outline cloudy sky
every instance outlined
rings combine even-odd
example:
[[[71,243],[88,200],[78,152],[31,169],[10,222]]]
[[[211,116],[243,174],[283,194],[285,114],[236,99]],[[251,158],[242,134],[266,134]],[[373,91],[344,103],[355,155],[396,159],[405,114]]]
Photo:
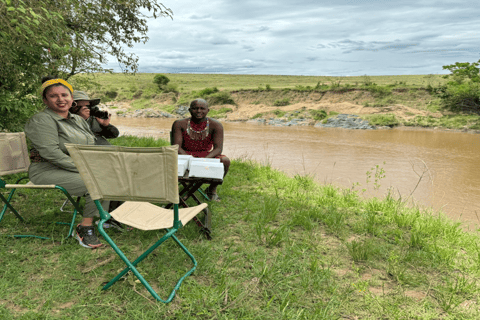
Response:
[[[149,21],[149,43],[137,45],[128,52],[135,52],[139,58],[139,71],[158,73],[210,73],[343,76],[376,75],[430,74],[447,73],[441,66],[458,62],[474,62],[480,60],[480,2],[476,0],[316,0],[277,1],[257,0],[164,0],[163,4],[173,10],[173,20],[165,17]],[[108,66],[119,72],[119,66],[112,61]]]

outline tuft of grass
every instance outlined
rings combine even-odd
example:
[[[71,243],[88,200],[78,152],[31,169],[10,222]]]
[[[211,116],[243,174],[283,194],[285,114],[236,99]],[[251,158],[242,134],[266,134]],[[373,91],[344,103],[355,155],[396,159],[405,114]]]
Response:
[[[233,111],[233,109],[231,108],[223,107],[219,109],[210,109],[209,116],[213,117],[214,118],[224,118],[228,112],[229,113]]]
[[[273,105],[276,106],[285,106],[290,104],[290,99],[288,98],[282,98],[284,99],[279,99],[274,101]]]
[[[362,118],[367,119],[369,123],[376,126],[389,126],[391,127],[396,126],[400,124],[400,122],[396,117],[395,115],[391,114],[382,114],[378,115],[374,114],[375,115],[367,115]]]

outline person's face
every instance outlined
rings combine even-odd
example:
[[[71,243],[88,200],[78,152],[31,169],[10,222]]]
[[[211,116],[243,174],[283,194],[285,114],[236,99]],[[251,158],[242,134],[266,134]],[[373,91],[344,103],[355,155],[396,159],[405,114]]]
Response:
[[[78,112],[78,116],[79,115],[86,120],[90,117],[90,103],[89,101],[81,100],[79,101],[77,101],[77,106],[81,107],[80,108]]]
[[[198,120],[202,119],[206,117],[209,111],[209,110],[208,106],[202,103],[197,103],[189,108],[189,111],[191,115],[194,119],[198,119]]]
[[[68,116],[68,111],[72,105],[73,99],[71,92],[67,88],[63,86],[53,86],[55,87],[48,88],[43,101],[47,107],[56,113],[65,118]]]

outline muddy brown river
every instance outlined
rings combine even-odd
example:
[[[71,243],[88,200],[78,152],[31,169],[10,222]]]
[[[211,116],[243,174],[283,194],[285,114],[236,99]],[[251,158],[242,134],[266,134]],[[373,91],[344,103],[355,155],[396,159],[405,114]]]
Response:
[[[455,221],[461,221],[466,229],[474,230],[480,226],[480,172],[477,168],[480,148],[480,135],[458,132],[406,129],[378,130],[352,130],[329,128],[299,127],[278,127],[244,123],[224,123],[225,134],[224,153],[231,158],[249,158],[261,163],[268,163],[292,176],[296,174],[313,176],[319,183],[329,183],[345,188],[353,187],[366,197],[385,195],[389,189],[404,199],[408,198],[416,205],[442,211]],[[126,118],[114,117],[111,122],[120,129],[121,133],[140,136],[167,137],[174,119]],[[385,171],[385,178],[379,178],[375,186],[375,167]],[[372,172],[367,182],[367,171]]]

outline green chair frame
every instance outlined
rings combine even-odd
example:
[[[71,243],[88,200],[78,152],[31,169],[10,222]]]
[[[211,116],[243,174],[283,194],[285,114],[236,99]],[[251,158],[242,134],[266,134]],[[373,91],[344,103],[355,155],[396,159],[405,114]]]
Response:
[[[194,257],[175,235],[179,229],[209,205],[204,203],[194,207],[179,209],[179,199],[177,170],[178,162],[178,146],[169,146],[158,148],[139,148],[112,146],[90,146],[65,144],[85,183],[90,195],[94,201],[100,214],[100,221],[97,228],[99,232],[126,265],[123,270],[103,287],[105,291],[130,271],[135,275],[151,295],[158,301],[165,303],[171,302],[185,278],[192,274],[198,265]],[[167,299],[162,299],[137,269],[137,265],[169,238],[173,239],[182,250],[190,259],[193,265],[177,282]],[[104,231],[103,224],[111,217],[124,224],[143,230],[156,230],[165,229],[166,233],[143,253],[133,261],[129,260],[111,237]],[[100,199],[125,201],[121,206],[109,213],[104,210],[101,204]],[[173,210],[160,207],[151,203],[173,203]],[[108,168],[101,164],[109,162]]]
[[[7,175],[19,173],[27,173],[30,164],[25,135],[22,131],[17,133],[0,133],[0,177]],[[0,178],[0,199],[4,204],[0,213],[0,223],[9,209],[20,221],[25,222],[25,220],[13,206],[11,202],[17,189],[47,189],[58,190],[64,194],[67,199],[74,207],[72,218],[70,222],[56,222],[56,224],[69,225],[69,230],[66,237],[67,238],[73,235],[76,217],[81,211],[79,205],[81,197],[79,197],[75,200],[63,187],[55,185],[36,185],[28,181],[28,176],[19,178],[14,184],[8,184],[4,179]],[[28,238],[51,239],[48,237],[33,235],[11,235],[17,238]],[[1,192],[5,190],[10,190],[8,196],[4,196]]]

